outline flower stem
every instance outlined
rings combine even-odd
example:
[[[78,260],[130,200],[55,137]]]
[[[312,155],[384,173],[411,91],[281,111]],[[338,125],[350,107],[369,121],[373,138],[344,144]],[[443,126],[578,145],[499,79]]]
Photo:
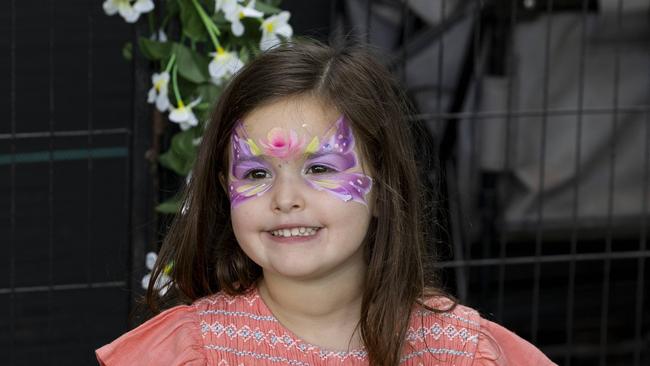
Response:
[[[177,102],[177,105],[180,109],[180,107],[184,106],[182,99],[180,95],[180,91],[179,91],[177,78],[178,68],[176,64],[174,64],[172,72],[172,84],[174,92],[175,97]]]
[[[172,54],[166,66],[165,71],[169,73],[172,67],[175,63],[176,57],[175,53],[172,53]]]
[[[197,0],[192,0],[193,4],[203,23],[209,35],[216,51],[218,49],[221,47],[217,37],[220,33],[218,28],[206,13]]]

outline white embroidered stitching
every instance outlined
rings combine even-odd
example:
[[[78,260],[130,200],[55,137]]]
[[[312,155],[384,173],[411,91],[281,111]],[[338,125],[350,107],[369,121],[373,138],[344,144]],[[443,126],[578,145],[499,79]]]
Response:
[[[247,317],[256,320],[262,320],[266,321],[277,322],[274,316],[267,316],[259,315],[252,313],[240,311],[230,311],[218,309],[216,310],[205,310],[197,312],[200,316],[209,315],[221,315],[232,316]]]
[[[226,326],[217,321],[211,324],[205,321],[201,321],[200,326],[202,337],[211,332],[218,337],[224,334],[231,339],[240,338],[246,342],[252,338],[259,344],[263,342],[275,350],[276,344],[281,344],[287,349],[295,348],[303,353],[312,353],[321,359],[338,358],[341,362],[349,357],[363,360],[367,358],[367,351],[357,350],[348,352],[342,351],[330,351],[322,350],[316,346],[294,339],[286,333],[281,336],[275,334],[274,330],[265,331],[257,327],[253,329],[246,325],[238,329],[234,324]],[[425,339],[428,335],[437,340],[444,334],[450,340],[458,337],[464,346],[467,342],[478,343],[478,334],[472,334],[470,329],[447,324],[444,328],[437,322],[431,327],[409,328],[406,335],[406,340],[410,342],[420,341],[425,343]],[[264,359],[273,362],[285,362],[290,365],[305,366],[310,364],[297,360],[292,360],[281,356],[245,351],[218,345],[205,345],[205,349],[228,352],[240,356],[249,356],[259,360]],[[255,293],[246,295],[232,296],[221,293],[199,300],[194,305],[198,310],[198,306],[203,303],[208,303],[212,305],[219,303],[231,305],[242,300],[252,307],[260,297]],[[214,310],[208,309],[197,311],[199,316],[213,315],[238,316],[255,320],[271,321],[277,323],[277,319],[271,315],[266,316],[242,311]],[[400,359],[400,363],[425,354],[446,354],[473,358],[473,354],[465,351],[443,348],[426,348],[408,354]],[[416,314],[422,316],[438,315],[476,326],[481,327],[479,322],[452,313],[439,313],[423,310],[416,310]],[[467,315],[477,315],[472,311],[464,311],[460,310]]]
[[[362,360],[368,356],[366,351],[359,350],[347,352],[345,351],[329,351],[323,350],[316,346],[296,340],[286,333],[282,335],[276,334],[274,330],[265,331],[256,326],[253,330],[248,326],[244,326],[238,329],[235,325],[231,324],[226,326],[217,321],[210,324],[204,321],[200,323],[201,333],[204,338],[209,331],[217,337],[220,337],[225,334],[231,340],[238,337],[247,342],[252,339],[259,344],[264,342],[273,349],[278,345],[283,345],[287,350],[294,348],[304,353],[315,353],[322,359],[333,357],[343,360],[350,358],[354,358]]]
[[[259,299],[259,295],[256,294],[252,295],[250,294],[234,296],[230,296],[220,292],[215,295],[203,298],[199,300],[195,303],[195,307],[203,303],[208,303],[214,305],[219,302],[224,302],[230,305],[243,299],[249,306],[253,306],[257,299]]]
[[[273,362],[285,362],[290,365],[301,366],[310,366],[310,364],[297,360],[289,359],[285,357],[273,356],[268,354],[258,353],[250,351],[243,351],[227,347],[215,345],[204,345],[206,349],[226,352],[234,354],[238,356],[246,356],[254,358],[258,360],[267,360]]]
[[[443,333],[450,341],[457,337],[460,339],[463,345],[469,341],[474,343],[478,343],[478,334],[472,334],[466,327],[457,328],[450,324],[443,328],[437,321],[432,326],[428,327],[409,328],[406,335],[406,340],[410,342],[421,341],[419,342],[424,342],[426,337],[430,336],[438,341]]]
[[[416,313],[417,315],[422,317],[429,316],[433,316],[437,315],[454,319],[470,324],[480,327],[480,323],[476,321],[466,318],[457,315],[452,313],[436,313],[431,311],[425,310],[417,310]],[[472,313],[470,312],[465,312],[470,314]]]
[[[402,357],[399,362],[401,363],[405,362],[412,358],[421,356],[426,353],[435,354],[448,354],[458,356],[464,356],[470,358],[474,358],[473,354],[469,352],[443,348],[427,348],[422,350],[414,352]]]

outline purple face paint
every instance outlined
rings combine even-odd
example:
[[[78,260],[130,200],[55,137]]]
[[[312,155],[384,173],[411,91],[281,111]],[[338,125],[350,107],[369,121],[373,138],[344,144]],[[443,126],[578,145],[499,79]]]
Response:
[[[359,159],[354,149],[355,141],[351,129],[342,115],[325,134],[321,140],[315,136],[305,148],[305,137],[300,137],[292,130],[285,132],[278,128],[272,129],[267,135],[267,141],[260,140],[261,148],[252,139],[248,138],[242,122],[237,123],[231,139],[231,163],[229,185],[229,194],[232,207],[267,192],[273,185],[272,166],[264,157],[287,158],[301,153],[306,158],[303,171],[303,177],[309,186],[320,191],[325,191],[346,202],[354,201],[367,205],[366,196],[372,188],[372,179],[362,173],[353,171],[359,168]]]
[[[243,125],[240,120],[236,125],[231,140],[231,164],[229,182],[229,192],[231,207],[235,207],[240,203],[262,194],[270,189],[272,185],[271,171],[270,164],[260,156],[261,152],[259,148],[252,139],[247,139]],[[260,179],[261,175],[266,177]],[[257,176],[253,178],[252,174]]]
[[[318,150],[309,157],[305,164],[306,172],[310,167],[321,166],[327,168],[325,172],[319,173],[305,174],[306,180],[311,187],[318,190],[325,191],[344,201],[355,201],[367,205],[366,196],[372,188],[372,179],[362,173],[349,171],[358,168],[358,158],[354,149],[355,141],[351,130],[345,118],[341,116],[326,134]]]

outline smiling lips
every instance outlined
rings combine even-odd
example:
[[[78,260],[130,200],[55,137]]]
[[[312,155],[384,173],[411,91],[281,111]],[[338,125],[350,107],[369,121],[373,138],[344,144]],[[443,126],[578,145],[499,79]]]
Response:
[[[305,237],[314,236],[321,227],[312,227],[300,226],[298,227],[286,228],[273,230],[268,232],[273,236],[280,238],[301,237]]]

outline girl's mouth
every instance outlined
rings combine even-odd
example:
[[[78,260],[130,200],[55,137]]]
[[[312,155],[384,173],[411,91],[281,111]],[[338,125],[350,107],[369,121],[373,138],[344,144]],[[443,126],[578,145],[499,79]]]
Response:
[[[273,230],[268,232],[274,237],[279,238],[305,237],[310,237],[315,235],[320,229],[320,227],[291,227],[293,228],[288,228]]]

